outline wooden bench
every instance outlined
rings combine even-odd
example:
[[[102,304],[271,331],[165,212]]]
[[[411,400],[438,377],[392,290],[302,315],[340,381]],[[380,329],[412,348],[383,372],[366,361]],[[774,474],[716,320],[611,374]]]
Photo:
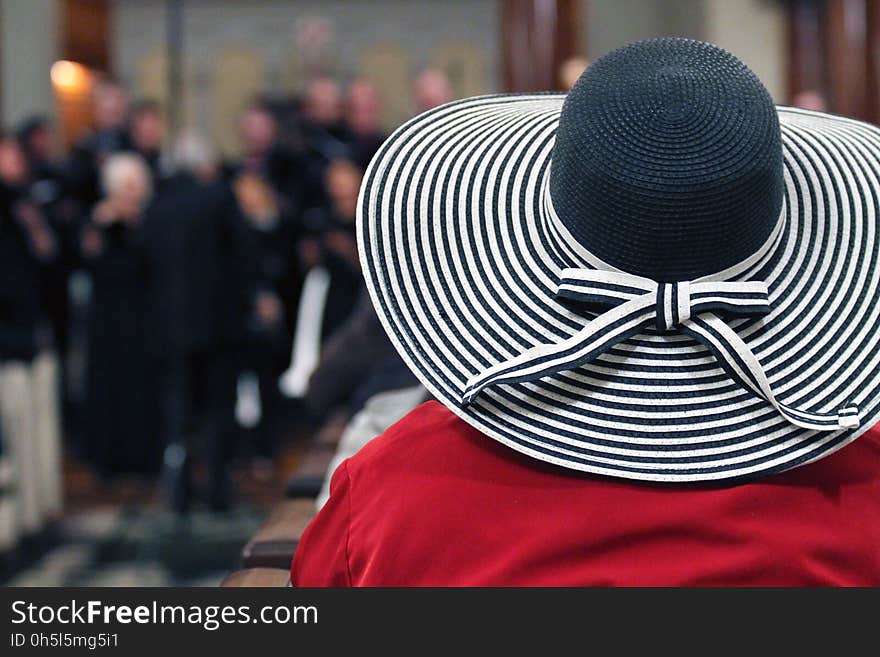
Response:
[[[285,487],[285,495],[289,498],[309,498],[314,499],[320,492],[329,467],[336,451],[335,446],[323,444],[314,444],[306,452],[293,474],[288,480]]]
[[[329,418],[316,433],[312,440],[313,445],[321,445],[330,446],[335,448],[338,444],[343,433],[350,420],[350,414],[345,410],[336,410],[331,414]]]
[[[245,546],[242,552],[242,565],[246,572],[255,569],[289,569],[292,558],[304,530],[316,513],[314,499],[319,494],[340,438],[348,420],[347,414],[337,411],[314,436],[308,449],[287,484],[286,492],[288,499],[274,508],[257,533]]]
[[[286,587],[289,583],[289,570],[272,568],[249,568],[232,573],[223,580],[220,585],[222,587]]]
[[[295,499],[281,502],[270,514],[254,537],[246,544],[242,552],[242,567],[247,568],[274,568],[289,569],[293,555],[304,530],[315,514],[314,499]]]
[[[285,489],[285,495],[289,498],[316,498],[320,492],[340,439],[349,420],[349,416],[346,412],[339,410],[332,414],[325,424],[316,432],[298,466],[288,480]]]

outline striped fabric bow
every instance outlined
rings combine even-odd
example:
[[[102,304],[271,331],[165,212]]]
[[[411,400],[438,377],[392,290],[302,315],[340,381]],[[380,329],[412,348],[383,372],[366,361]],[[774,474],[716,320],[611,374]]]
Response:
[[[858,408],[851,405],[834,413],[814,413],[790,407],[777,400],[760,363],[742,339],[716,313],[739,316],[763,315],[769,312],[768,290],[764,282],[692,282],[660,283],[627,273],[579,269],[566,269],[562,272],[556,296],[610,308],[572,337],[554,344],[538,345],[511,359],[493,366],[468,380],[462,399],[462,404],[469,405],[486,387],[500,384],[531,381],[588,363],[619,343],[641,332],[652,323],[661,331],[676,329],[696,339],[710,350],[717,361],[734,381],[770,403],[787,421],[801,428],[824,431],[858,427]]]

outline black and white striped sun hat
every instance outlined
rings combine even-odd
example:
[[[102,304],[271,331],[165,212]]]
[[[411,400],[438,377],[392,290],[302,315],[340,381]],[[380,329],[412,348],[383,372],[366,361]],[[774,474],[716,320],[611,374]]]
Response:
[[[660,39],[628,45],[594,62],[569,94],[531,94],[478,97],[445,105],[411,120],[392,135],[369,167],[361,191],[358,227],[362,262],[373,302],[395,346],[430,392],[467,422],[498,441],[538,459],[582,471],[642,480],[689,481],[748,479],[815,461],[852,441],[880,419],[880,255],[878,229],[880,186],[880,130],[855,120],[776,106],[754,74],[734,56],[712,45],[684,39]]]

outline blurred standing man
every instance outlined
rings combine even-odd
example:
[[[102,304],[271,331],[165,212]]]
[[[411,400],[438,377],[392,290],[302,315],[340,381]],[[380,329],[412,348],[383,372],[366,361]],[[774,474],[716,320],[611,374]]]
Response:
[[[291,343],[301,276],[296,259],[298,227],[293,217],[283,211],[277,201],[277,196],[264,179],[245,173],[235,180],[234,187],[239,206],[255,249],[256,263],[255,297],[253,311],[249,314],[247,324],[247,343],[242,360],[242,370],[254,372],[260,400],[261,416],[256,426],[256,442],[259,453],[258,470],[269,471],[276,453],[277,441],[275,425],[280,398],[278,379],[286,365]]]
[[[323,183],[326,168],[330,162],[337,159],[350,157],[350,147],[354,138],[345,123],[342,89],[336,81],[328,77],[317,77],[308,84],[303,101],[303,137],[306,149],[305,162],[305,208],[314,208],[323,206],[326,201],[326,195]]]
[[[21,147],[27,161],[31,189],[30,194],[32,199],[43,207],[53,205],[62,198],[62,180],[61,173],[52,158],[52,150],[54,138],[52,125],[48,119],[42,116],[32,116],[24,121],[18,129],[17,136]]]
[[[268,181],[292,211],[296,211],[301,207],[302,195],[300,172],[301,165],[295,155],[281,144],[279,138],[279,128],[276,118],[269,108],[260,103],[253,103],[244,110],[239,123],[240,134],[243,150],[243,157],[237,168],[239,172],[256,175]]]
[[[305,274],[299,300],[290,366],[281,377],[280,389],[289,397],[303,397],[308,387],[308,380],[319,361],[322,342],[340,328],[354,309],[363,291],[363,281],[357,249],[355,226],[358,194],[362,173],[350,160],[338,159],[328,164],[322,186],[326,191],[327,198],[322,206],[310,209],[302,218],[302,232],[298,247],[300,265]]]
[[[303,114],[306,121],[306,141],[328,159],[339,157],[342,153],[338,149],[343,148],[351,137],[344,120],[344,107],[342,90],[338,82],[328,77],[317,77],[308,84],[303,103]]]
[[[352,140],[350,148],[352,160],[364,171],[387,136],[381,128],[380,115],[380,102],[378,93],[374,85],[370,81],[363,79],[353,81],[348,88],[346,107],[346,122],[352,134]]]
[[[161,106],[158,102],[150,100],[142,100],[135,104],[132,109],[129,121],[128,137],[131,149],[143,158],[150,170],[154,187],[158,186],[162,177],[162,148],[166,133],[166,124]]]
[[[330,275],[330,285],[321,325],[322,340],[328,338],[344,323],[354,309],[363,289],[363,281],[357,247],[355,226],[358,194],[363,173],[350,160],[338,159],[330,163],[326,169],[324,185],[327,191],[328,199],[323,212],[322,221],[320,266],[326,268]]]
[[[99,178],[100,168],[110,154],[127,148],[128,142],[126,131],[129,103],[128,94],[120,84],[108,77],[97,82],[94,88],[92,98],[93,130],[73,148],[67,167],[67,177],[70,194],[77,198],[86,210],[101,197]]]
[[[44,274],[46,269],[53,266],[58,252],[55,235],[39,208],[28,196],[28,172],[25,158],[17,141],[10,138],[0,138],[0,422],[14,466],[19,502],[18,523],[25,533],[36,531],[46,516],[60,511],[60,452],[54,366],[52,335],[46,313],[44,291]]]
[[[208,502],[213,511],[228,509],[232,489],[227,465],[231,456],[238,356],[243,338],[244,319],[251,306],[253,270],[249,240],[228,185],[217,177],[216,159],[211,148],[188,137],[175,147],[176,173],[164,183],[145,217],[145,241],[150,272],[148,299],[150,344],[159,372],[159,383],[161,431],[165,448],[164,465],[172,506],[179,513],[186,513],[191,507],[192,463],[197,448],[190,436],[198,433],[205,446],[204,451],[210,476]],[[195,422],[197,408],[201,422]]]
[[[74,264],[76,211],[70,200],[65,194],[63,175],[52,156],[53,143],[55,138],[53,127],[49,120],[41,116],[34,116],[24,121],[17,133],[18,140],[27,162],[28,178],[28,198],[38,206],[51,227],[57,239],[58,254],[54,266],[45,271],[44,284],[45,299],[52,326],[56,346],[60,354],[66,354],[68,314],[68,278]]]

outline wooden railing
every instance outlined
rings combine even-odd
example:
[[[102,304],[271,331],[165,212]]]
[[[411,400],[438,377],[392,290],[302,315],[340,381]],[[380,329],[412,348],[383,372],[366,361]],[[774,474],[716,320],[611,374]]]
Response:
[[[241,559],[242,569],[228,576],[221,585],[225,587],[282,586],[288,585],[290,564],[302,534],[316,512],[315,499],[319,493],[348,417],[343,414],[336,414],[316,433],[287,485],[287,498],[277,503],[257,532],[243,548]]]

